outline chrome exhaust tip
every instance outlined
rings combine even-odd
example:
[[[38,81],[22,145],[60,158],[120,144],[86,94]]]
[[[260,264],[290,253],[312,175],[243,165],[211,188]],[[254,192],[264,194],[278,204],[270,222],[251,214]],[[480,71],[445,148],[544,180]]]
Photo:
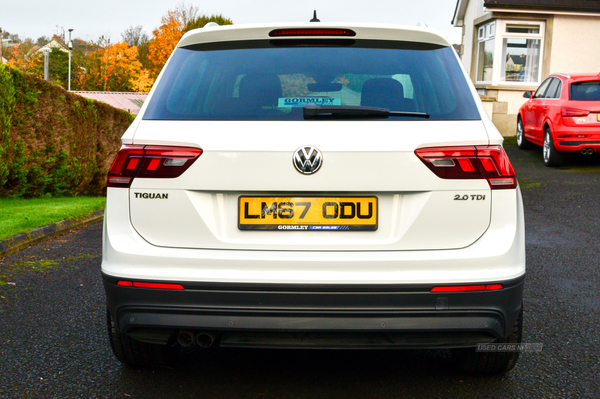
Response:
[[[203,348],[207,348],[211,347],[214,343],[215,339],[214,335],[207,333],[199,333],[196,338],[196,341],[199,346]]]
[[[177,336],[177,342],[183,347],[187,347],[193,344],[194,340],[194,333],[190,331],[183,330],[182,329]]]

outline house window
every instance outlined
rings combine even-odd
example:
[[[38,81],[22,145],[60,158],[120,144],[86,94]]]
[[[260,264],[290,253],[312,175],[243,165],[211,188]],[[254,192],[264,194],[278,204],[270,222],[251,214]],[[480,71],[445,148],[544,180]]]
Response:
[[[502,52],[500,82],[515,82],[533,84],[539,83],[541,70],[541,47],[543,38],[541,32],[542,23],[528,24],[520,24],[505,22],[505,28],[502,41]]]
[[[492,82],[495,46],[495,21],[493,22],[479,27],[478,32],[478,56],[477,79],[478,82]]]
[[[482,26],[478,27],[478,52],[477,83],[506,84],[514,84],[539,85],[541,76],[542,56],[545,23],[534,21],[519,21],[497,20]]]

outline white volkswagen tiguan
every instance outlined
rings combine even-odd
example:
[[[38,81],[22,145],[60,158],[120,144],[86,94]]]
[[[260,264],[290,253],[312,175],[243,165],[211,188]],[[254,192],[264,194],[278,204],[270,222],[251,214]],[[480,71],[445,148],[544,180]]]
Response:
[[[211,26],[185,33],[163,70],[137,118],[122,138],[122,146],[109,172],[103,239],[102,271],[107,300],[108,333],[115,357],[126,364],[152,366],[174,361],[182,345],[264,348],[450,348],[464,371],[496,374],[513,368],[519,353],[477,351],[477,344],[521,342],[525,258],[523,208],[515,173],[502,147],[503,138],[488,118],[450,43],[439,32],[427,28],[381,25],[308,23],[283,25]]]

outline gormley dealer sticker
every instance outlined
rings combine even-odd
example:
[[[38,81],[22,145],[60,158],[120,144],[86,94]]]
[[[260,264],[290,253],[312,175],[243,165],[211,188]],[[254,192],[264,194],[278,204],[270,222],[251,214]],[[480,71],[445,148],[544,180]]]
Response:
[[[278,108],[293,107],[302,107],[307,104],[324,105],[341,105],[341,98],[327,97],[314,96],[310,97],[293,97],[279,98],[278,103]]]

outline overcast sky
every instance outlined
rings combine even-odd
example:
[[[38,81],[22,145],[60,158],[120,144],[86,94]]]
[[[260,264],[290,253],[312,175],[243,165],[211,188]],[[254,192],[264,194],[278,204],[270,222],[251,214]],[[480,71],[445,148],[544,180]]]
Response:
[[[231,19],[236,24],[282,22],[302,22],[311,20],[313,10],[317,10],[319,19],[323,22],[358,22],[403,24],[414,25],[420,21],[433,28],[440,30],[454,43],[460,43],[460,29],[450,25],[457,0],[319,0],[199,0],[192,1],[170,0],[0,0],[0,27],[5,31],[18,34],[23,39],[29,37],[35,41],[40,36],[50,37],[63,29],[66,33],[69,28],[74,28],[72,37],[95,42],[102,35],[111,39],[111,43],[122,41],[121,33],[130,26],[142,25],[150,37],[152,30],[160,26],[162,16],[170,9],[174,9],[181,4],[198,6],[200,14],[220,14]]]

